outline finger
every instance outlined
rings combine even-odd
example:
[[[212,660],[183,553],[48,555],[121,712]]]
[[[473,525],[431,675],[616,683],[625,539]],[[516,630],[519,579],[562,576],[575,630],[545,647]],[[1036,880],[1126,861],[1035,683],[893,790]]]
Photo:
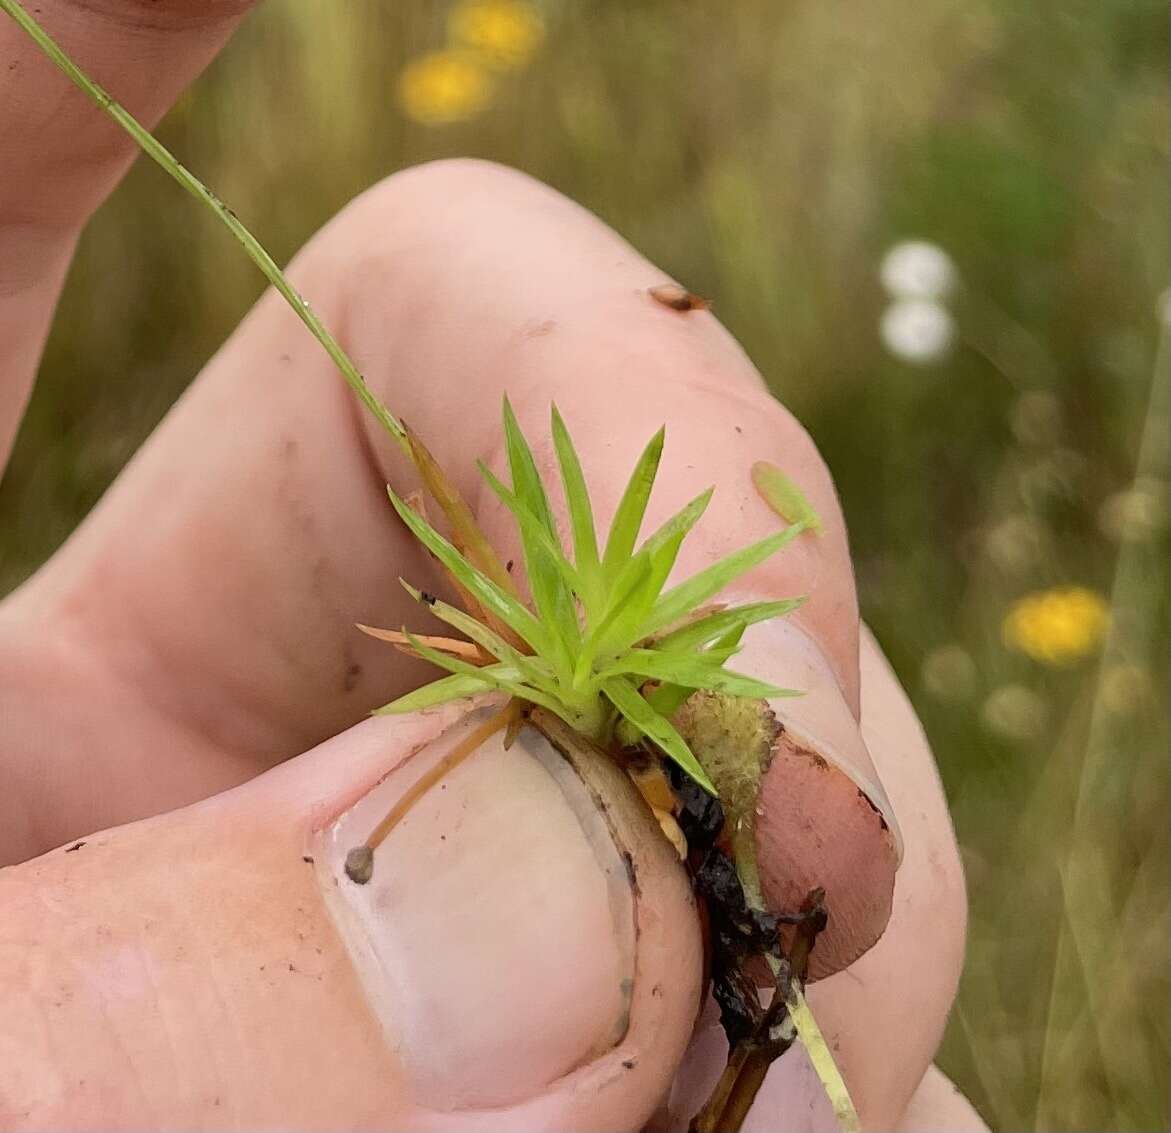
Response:
[[[0,1122],[6,1128],[165,1128],[638,1129],[663,1091],[690,1032],[699,995],[702,946],[687,877],[629,784],[608,762],[579,771],[527,727],[508,751],[496,735],[427,795],[377,850],[370,882],[358,886],[344,873],[344,853],[429,765],[458,742],[476,720],[457,710],[365,724],[236,791],[171,815],[102,833],[0,875],[6,913],[0,928],[0,1048],[6,1056]]]
[[[457,162],[419,168],[390,179],[347,208],[299,257],[294,274],[386,401],[412,424],[473,497],[492,537],[510,540],[499,506],[478,492],[474,456],[500,460],[500,397],[510,391],[547,467],[551,462],[545,425],[550,401],[558,400],[579,440],[601,523],[608,520],[637,451],[665,420],[672,435],[648,527],[714,480],[719,500],[679,561],[680,576],[781,525],[752,489],[748,470],[755,459],[775,460],[801,484],[825,519],[826,536],[802,538],[743,582],[759,595],[810,594],[800,618],[821,693],[782,707],[793,743],[776,763],[775,779],[790,762],[832,761],[829,791],[803,780],[801,789],[833,801],[823,844],[842,840],[840,812],[857,807],[859,788],[881,810],[885,802],[857,729],[857,618],[845,533],[828,475],[807,435],[772,399],[734,339],[707,313],[675,313],[646,294],[664,276],[579,207],[525,177],[479,163]],[[49,612],[68,606],[70,625],[99,658],[116,643],[115,665],[182,724],[183,736],[208,737],[264,762],[323,738],[418,678],[390,651],[357,637],[350,622],[396,625],[416,616],[396,585],[399,573],[425,578],[426,564],[390,518],[380,483],[386,474],[405,492],[417,482],[396,452],[370,430],[293,314],[268,294],[65,551],[25,597]],[[885,815],[866,807],[854,825],[869,848],[855,856],[880,864],[879,896],[860,917],[834,922],[848,933],[838,955],[853,956],[880,932],[896,862]]]
[[[897,1133],[987,1133],[988,1127],[971,1104],[937,1067],[930,1066],[897,1127]]]
[[[8,175],[0,178],[0,342],[0,470],[6,462],[32,383],[58,295],[81,227],[130,166],[136,150],[124,133],[63,76],[11,19],[0,13],[0,164]],[[111,0],[98,4],[66,0],[41,0],[34,17],[86,71],[147,124],[153,125],[223,44],[249,4],[244,0],[161,0]]]
[[[809,1002],[845,1079],[866,1129],[896,1129],[935,1056],[956,990],[963,959],[966,907],[962,870],[944,796],[931,753],[911,705],[873,638],[864,632],[862,651],[862,729],[903,824],[907,850],[897,877],[891,919],[880,941],[851,967],[811,986]],[[801,1047],[795,1045],[773,1066],[745,1126],[746,1130],[784,1129],[834,1130],[833,1113]],[[727,1051],[714,1010],[705,1017],[674,1090],[669,1114],[674,1128],[683,1128],[720,1073]]]

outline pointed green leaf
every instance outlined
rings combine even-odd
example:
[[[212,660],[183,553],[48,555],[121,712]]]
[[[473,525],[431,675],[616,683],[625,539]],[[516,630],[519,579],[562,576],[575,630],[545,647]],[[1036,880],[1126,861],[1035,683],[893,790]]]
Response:
[[[388,484],[387,491],[392,503],[400,517],[416,537],[487,610],[506,624],[537,653],[548,655],[550,648],[550,636],[535,616],[514,597],[506,593],[472,565],[440,534],[397,495]]]
[[[630,723],[655,743],[688,774],[706,790],[714,796],[718,794],[704,770],[670,721],[653,710],[634,685],[623,677],[613,677],[602,686],[606,696]]]
[[[737,628],[743,628],[759,622],[785,616],[803,604],[805,600],[803,596],[792,599],[767,602],[751,603],[718,611],[688,623],[658,639],[654,643],[657,648],[673,650],[693,648],[714,640]]]
[[[564,559],[556,526],[544,487],[531,449],[519,426],[509,401],[505,397],[503,412],[507,455],[513,484],[512,492],[521,507],[531,515],[547,538],[535,538],[530,524],[518,523],[526,572],[538,615],[554,629],[557,642],[561,644],[560,667],[567,673],[571,666],[570,653],[576,645],[579,635],[574,602],[559,565]],[[514,509],[514,516],[520,518],[518,510]]]
[[[649,613],[653,608],[678,554],[685,533],[677,532],[672,539],[658,546],[651,554],[642,549],[632,562],[641,562],[645,555],[648,566],[635,585],[630,587],[621,601],[616,603],[612,616],[607,619],[604,629],[597,636],[595,644],[595,656],[601,657],[628,648],[643,636],[642,627]],[[622,588],[621,581],[616,593]]]
[[[752,697],[764,699],[786,695],[786,690],[766,682],[724,669],[721,663],[703,654],[671,654],[653,650],[635,649],[623,654],[601,674],[603,687],[609,678],[625,674],[632,674],[682,685],[694,689],[703,689],[740,697]]]
[[[591,503],[579,458],[567,428],[555,404],[552,408],[552,433],[572,529],[575,564],[581,576],[592,584],[595,580],[600,567],[595,524]],[[598,595],[590,594],[589,599],[594,601]]]
[[[500,662],[515,668],[523,678],[539,689],[554,694],[556,685],[548,668],[539,658],[524,656],[493,630],[462,610],[438,599],[425,599],[420,591],[401,578],[400,583],[414,599],[427,607],[433,615],[464,634],[467,638],[479,645]]]
[[[651,689],[644,698],[658,714],[670,719],[679,708],[685,703],[695,690],[688,687],[664,682]]]
[[[665,593],[656,604],[642,630],[643,636],[648,636],[682,618],[744,574],[784,547],[805,528],[795,525],[733,553]]]
[[[558,537],[555,523],[545,490],[531,449],[519,425],[509,401],[506,396],[503,403],[503,413],[506,448],[514,494],[542,524],[555,543]]]
[[[500,665],[479,668],[460,659],[440,652],[429,647],[404,628],[403,632],[407,639],[410,647],[419,657],[453,674],[480,680],[488,685],[517,697],[545,707],[559,714],[563,711],[559,701],[524,683],[522,674],[510,666]]]
[[[596,626],[589,626],[581,651],[577,658],[574,679],[579,688],[583,685],[604,642],[616,637],[614,630],[615,625],[629,607],[642,586],[648,585],[652,568],[651,557],[640,551],[626,566],[611,593],[604,616]]]
[[[644,516],[661,457],[666,430],[660,429],[646,446],[633,471],[611,525],[603,560],[603,571],[607,585],[611,585],[632,553]]]
[[[672,516],[645,541],[640,549],[653,553],[661,547],[679,536],[680,540],[690,532],[706,510],[714,492],[714,487],[703,492]]]
[[[467,698],[493,689],[493,684],[478,674],[474,677],[461,674],[439,679],[409,693],[375,710],[373,714],[380,715],[404,714],[439,705],[454,700]]]
[[[752,466],[751,475],[758,493],[773,510],[788,523],[803,525],[819,534],[824,530],[821,519],[799,487],[778,466],[760,460]]]

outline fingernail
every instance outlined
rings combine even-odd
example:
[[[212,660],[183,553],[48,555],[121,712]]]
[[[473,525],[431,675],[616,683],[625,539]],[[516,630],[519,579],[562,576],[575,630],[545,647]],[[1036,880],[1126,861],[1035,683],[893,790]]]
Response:
[[[894,810],[876,770],[863,736],[828,660],[816,642],[791,619],[779,619],[752,627],[744,635],[743,647],[730,666],[783,688],[795,690],[801,695],[772,699],[771,707],[793,741],[813,751],[843,772],[865,795],[882,816],[895,841],[900,861],[902,854],[902,840]]]
[[[541,734],[526,726],[507,751],[499,731],[422,797],[372,854],[365,884],[346,875],[346,855],[362,844],[406,789],[491,713],[485,709],[473,712],[404,763],[321,833],[316,857],[328,905],[417,1105],[443,1110],[507,1105],[522,1100],[621,1041],[627,1026],[635,968],[635,897],[625,861],[590,790]]]
[[[772,761],[763,775],[757,802],[755,838],[762,890],[772,910],[797,913],[813,890],[822,889],[828,922],[809,958],[809,978],[821,979],[850,965],[879,939],[889,922],[901,844],[893,810],[880,782],[856,720],[827,659],[817,643],[791,620],[754,625],[744,636],[744,649],[734,662],[737,668],[800,694],[769,701],[783,729],[774,743]]]

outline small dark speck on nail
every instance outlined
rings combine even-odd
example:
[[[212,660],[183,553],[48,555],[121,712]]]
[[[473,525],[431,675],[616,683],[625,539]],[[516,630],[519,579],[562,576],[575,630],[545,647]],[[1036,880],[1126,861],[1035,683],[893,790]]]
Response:
[[[66,848],[65,853],[75,852],[87,844],[83,839]]]

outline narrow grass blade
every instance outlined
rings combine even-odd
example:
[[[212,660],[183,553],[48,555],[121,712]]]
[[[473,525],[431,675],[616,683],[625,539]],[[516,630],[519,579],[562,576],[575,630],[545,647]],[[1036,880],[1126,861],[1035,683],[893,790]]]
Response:
[[[667,681],[694,689],[704,689],[739,697],[769,698],[787,695],[788,691],[766,682],[724,669],[720,662],[701,654],[672,654],[654,650],[635,649],[621,655],[601,676],[604,685],[607,678],[625,673],[631,673],[658,680]]]
[[[526,567],[535,603],[545,625],[552,627],[554,633],[550,636],[559,649],[555,659],[566,676],[571,670],[571,657],[580,649],[581,633],[574,596],[583,594],[585,585],[576,569],[553,542],[549,534],[537,517],[480,461],[479,469],[489,487],[511,513],[521,535]]]
[[[477,665],[491,664],[496,658],[473,642],[428,635],[418,635],[422,641],[429,646]],[[403,651],[410,651],[405,632],[383,629],[358,623],[357,628],[366,635],[393,645]]]
[[[759,622],[784,616],[801,606],[805,600],[805,596],[792,599],[769,602],[751,603],[725,609],[693,621],[657,639],[654,643],[656,647],[666,650],[674,650],[694,648],[715,640],[736,629],[742,629]]]
[[[482,573],[508,594],[515,594],[515,588],[509,575],[460,492],[413,430],[406,425],[406,433],[412,459],[428,491],[444,513],[451,525],[453,545]]]
[[[523,683],[523,674],[511,666],[504,665],[492,666],[478,669],[458,659],[433,650],[408,631],[404,630],[410,645],[419,657],[455,675],[479,680],[494,688],[526,701],[540,705],[558,713],[563,711],[559,701]]]
[[[809,529],[819,534],[824,530],[820,517],[796,483],[776,466],[768,462],[758,461],[752,466],[751,475],[758,493],[772,509],[777,514],[788,523],[803,524]]]
[[[682,540],[694,527],[706,510],[714,492],[714,487],[708,489],[691,501],[683,508],[669,519],[646,540],[640,549],[653,553],[678,537]]]
[[[761,563],[788,544],[805,529],[800,523],[795,525],[737,551],[688,579],[663,595],[655,606],[642,630],[645,637],[678,620],[719,592],[737,578]]]
[[[603,560],[603,572],[607,585],[611,584],[632,554],[643,519],[661,458],[666,430],[660,429],[646,446],[633,471],[611,525]]]
[[[495,685],[482,675],[488,671],[481,668],[474,676],[462,674],[439,679],[374,710],[373,715],[392,715],[409,713],[494,690]]]
[[[439,599],[425,599],[420,591],[400,578],[400,583],[414,599],[427,607],[432,614],[468,637],[472,648],[518,670],[525,679],[544,691],[555,694],[556,684],[546,666],[536,659],[523,655],[498,634],[465,612]],[[419,640],[433,648],[438,648],[433,641],[421,635],[417,635]],[[469,658],[453,650],[440,648],[440,652],[446,652],[465,660]]]
[[[470,592],[485,609],[507,625],[536,652],[548,655],[550,648],[549,636],[536,617],[514,597],[504,591],[461,556],[455,548],[416,513],[388,486],[388,494],[395,509],[411,531]]]
[[[545,490],[531,449],[519,425],[509,401],[506,396],[503,403],[503,419],[506,447],[514,495],[538,518],[555,543],[558,538],[556,526]]]
[[[639,562],[645,555],[648,566],[645,574],[620,602],[616,602],[613,613],[595,639],[595,656],[603,656],[626,649],[644,636],[642,627],[649,613],[654,607],[677,556],[685,533],[679,531],[674,537],[653,552],[640,551],[634,561]]]
[[[656,686],[644,695],[649,705],[661,716],[670,719],[696,690],[688,687],[665,682]]]
[[[604,683],[603,691],[625,719],[655,743],[688,774],[706,790],[714,796],[718,794],[704,770],[674,726],[664,717],[655,712],[630,681],[620,677],[614,677]]]
[[[595,522],[588,490],[579,458],[567,428],[555,404],[552,408],[552,434],[571,524],[575,563],[577,569],[590,592],[581,596],[588,606],[596,602],[599,596],[596,592],[599,580],[600,568]]]

